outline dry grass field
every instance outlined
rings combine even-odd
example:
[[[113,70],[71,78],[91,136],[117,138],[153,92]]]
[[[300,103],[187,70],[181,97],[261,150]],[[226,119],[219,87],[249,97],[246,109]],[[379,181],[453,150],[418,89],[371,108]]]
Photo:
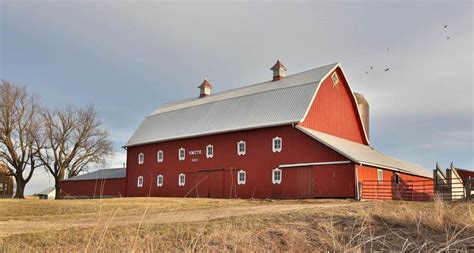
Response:
[[[177,251],[332,251],[346,251],[474,251],[474,203],[445,204],[441,202],[357,202],[349,200],[244,200],[157,198],[120,198],[122,199],[71,200],[49,201],[32,199],[22,200],[0,200],[0,252],[37,251]]]

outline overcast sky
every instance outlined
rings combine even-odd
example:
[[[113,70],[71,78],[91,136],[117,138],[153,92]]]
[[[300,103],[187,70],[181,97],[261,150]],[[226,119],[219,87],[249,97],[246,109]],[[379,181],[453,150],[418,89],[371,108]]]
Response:
[[[44,104],[53,108],[71,104],[82,106],[94,103],[105,126],[110,131],[116,155],[109,166],[121,166],[125,161],[124,145],[145,116],[162,103],[198,96],[197,87],[206,75],[214,86],[213,93],[272,79],[270,68],[277,59],[282,59],[290,74],[336,62],[341,64],[353,89],[364,94],[370,103],[370,133],[372,145],[387,154],[420,164],[431,170],[437,160],[445,167],[453,160],[458,167],[473,168],[474,131],[473,126],[473,5],[471,1],[379,1],[247,2],[218,3],[127,1],[12,1],[0,0],[0,78],[26,86],[29,91],[39,96]],[[35,193],[52,184],[54,180],[39,170],[26,190],[28,194]]]

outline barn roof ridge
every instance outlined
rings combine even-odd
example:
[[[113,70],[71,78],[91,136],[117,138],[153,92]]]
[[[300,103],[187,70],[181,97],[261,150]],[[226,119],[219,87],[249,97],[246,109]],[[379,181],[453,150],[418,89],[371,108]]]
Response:
[[[241,98],[242,97],[251,96],[256,94],[263,93],[275,90],[283,90],[288,89],[299,86],[317,84],[315,83],[320,81],[314,81],[316,82],[312,82],[301,84],[296,85],[289,87],[284,87],[276,89],[263,91],[243,95],[239,96],[231,97],[215,101],[212,101],[205,103],[204,104],[211,104],[223,101]],[[181,110],[202,105],[204,105],[203,104],[199,104],[197,105],[193,105],[186,107],[180,108],[173,110],[161,112],[158,114],[163,114],[170,113]],[[150,114],[145,117],[152,117],[158,115],[156,114]],[[199,98],[195,99],[198,100]],[[213,95],[208,95],[211,96]]]
[[[276,81],[269,80],[232,89],[226,90],[207,96],[204,98],[195,97],[197,98],[189,98],[168,103],[162,104],[154,111],[148,116],[151,116],[166,112],[168,111],[161,112],[161,110],[165,110],[170,107],[182,105],[186,103],[197,102],[202,102],[197,104],[198,105],[209,103],[216,102],[216,97],[225,95],[230,93],[242,91],[242,90],[254,88],[258,86],[268,86],[268,89],[266,89],[254,92],[250,92],[246,94],[238,95],[226,98],[218,99],[217,97],[217,101],[221,101],[229,99],[241,97],[256,94],[273,90],[277,90],[289,88],[313,83],[321,81],[324,76],[323,74],[318,80],[313,80],[309,82],[292,84],[288,80],[288,78],[294,78],[315,71],[330,67],[331,69],[340,64],[336,62],[336,63],[329,64],[319,67],[292,74],[285,77],[284,79]],[[278,88],[277,85],[282,83],[285,82],[289,83]],[[192,107],[197,105],[191,105],[182,108]]]

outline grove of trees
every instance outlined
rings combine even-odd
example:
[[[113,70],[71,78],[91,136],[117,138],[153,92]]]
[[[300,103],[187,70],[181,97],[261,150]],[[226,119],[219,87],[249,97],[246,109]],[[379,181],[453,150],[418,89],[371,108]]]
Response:
[[[110,140],[108,131],[104,129],[98,117],[94,106],[90,105],[84,108],[69,105],[59,109],[50,109],[41,105],[36,97],[28,93],[25,87],[16,85],[3,79],[0,84],[0,162],[4,163],[10,176],[14,177],[16,184],[15,198],[24,198],[24,190],[26,185],[31,179],[38,168],[46,170],[55,179],[56,199],[61,198],[60,187],[60,180],[75,176],[93,166],[104,166],[106,162],[112,155],[112,144]]]

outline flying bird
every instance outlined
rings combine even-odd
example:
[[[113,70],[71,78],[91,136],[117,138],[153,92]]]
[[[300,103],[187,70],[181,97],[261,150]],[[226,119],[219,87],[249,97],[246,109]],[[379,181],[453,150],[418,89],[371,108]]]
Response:
[[[387,48],[387,52],[388,51],[391,49]]]
[[[370,68],[371,69],[373,69],[372,65]]]
[[[444,25],[444,28],[447,28],[448,26],[449,25]]]
[[[368,74],[367,70],[365,73]]]
[[[450,38],[448,35],[447,39],[449,40]]]
[[[389,68],[386,68],[384,71],[387,72],[385,71],[389,71]]]

